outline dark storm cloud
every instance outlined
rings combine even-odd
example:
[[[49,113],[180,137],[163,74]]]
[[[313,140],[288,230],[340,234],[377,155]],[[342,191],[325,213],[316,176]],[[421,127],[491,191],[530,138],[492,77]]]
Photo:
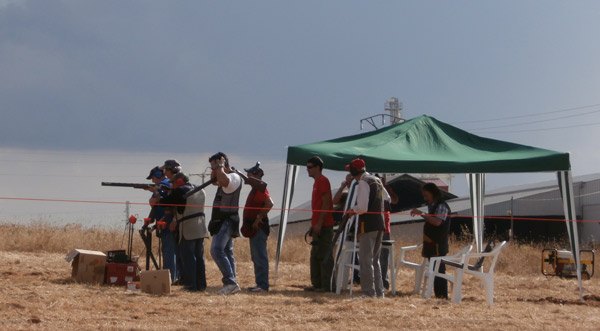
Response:
[[[405,116],[410,118],[426,113],[450,122],[510,115],[597,103],[600,85],[599,46],[593,42],[598,27],[595,4],[545,4],[543,12],[535,2],[448,3],[315,1],[290,2],[270,1],[227,2],[209,1],[146,1],[0,0],[0,146],[46,149],[105,149],[190,152],[224,150],[232,152],[284,156],[284,147],[358,132],[358,119],[380,112],[389,96],[398,96],[405,103]],[[559,135],[520,134],[493,136],[559,150],[572,149]]]

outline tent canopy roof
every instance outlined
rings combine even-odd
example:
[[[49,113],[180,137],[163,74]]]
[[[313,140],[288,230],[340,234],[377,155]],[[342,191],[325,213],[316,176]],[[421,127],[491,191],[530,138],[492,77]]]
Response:
[[[324,160],[325,168],[333,170],[344,170],[345,165],[357,157],[364,159],[370,172],[402,173],[491,173],[536,172],[570,170],[569,154],[486,138],[472,134],[428,116],[424,115],[408,121],[366,133],[319,142],[289,147],[287,164],[304,165],[311,156],[318,155]]]

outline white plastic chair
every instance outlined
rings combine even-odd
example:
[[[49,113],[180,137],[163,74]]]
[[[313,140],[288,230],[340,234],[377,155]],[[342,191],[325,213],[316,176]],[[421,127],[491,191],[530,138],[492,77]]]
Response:
[[[498,260],[499,254],[501,250],[508,242],[504,241],[497,245],[491,252],[477,253],[470,253],[466,254],[462,262],[457,265],[451,262],[445,264],[448,266],[452,266],[457,268],[455,271],[455,278],[452,299],[454,303],[460,303],[462,296],[462,283],[465,273],[481,279],[484,284],[487,302],[490,307],[493,306],[494,296],[494,274],[495,266]],[[483,264],[483,258],[491,258],[492,261],[487,271],[484,271]],[[474,265],[470,265],[469,260],[478,259],[478,262]],[[442,260],[446,263],[446,258]]]
[[[348,240],[347,235],[354,224],[358,219],[355,215],[348,220],[348,221],[344,230],[339,238],[338,245],[341,245],[339,258],[334,268],[336,272],[336,294],[340,295],[342,290],[347,290],[349,279],[351,275],[350,271],[359,270],[359,266],[354,264],[355,257],[358,253],[359,249],[356,233],[353,236],[354,241]],[[353,288],[351,285],[350,290],[350,297],[352,294]],[[332,280],[334,276],[332,273]]]
[[[440,262],[443,261],[447,266],[449,263],[460,264],[464,264],[466,257],[471,251],[473,247],[472,245],[469,245],[460,250],[459,252],[453,255],[448,256],[444,256],[434,257],[429,258],[429,265],[425,274],[425,278],[427,278],[425,287],[423,291],[423,298],[431,298],[433,290],[433,286],[435,277],[443,278],[453,283],[453,288],[455,291],[458,281],[456,272],[454,275],[443,274],[439,273]]]
[[[397,292],[396,291],[397,278],[400,267],[406,267],[410,268],[415,269],[415,278],[414,293],[419,294],[423,285],[423,280],[424,272],[427,268],[428,264],[428,260],[423,258],[423,262],[420,264],[412,262],[406,260],[406,252],[416,250],[421,248],[422,244],[417,245],[401,247],[400,252],[398,267],[393,277],[392,288],[393,293]]]
[[[359,271],[359,266],[354,264],[354,257],[357,253],[359,249],[358,245],[351,241],[344,241],[344,247],[340,255],[339,264],[337,269],[336,282],[336,294],[341,294],[341,290],[347,290],[349,281],[352,277],[352,273],[349,271]]]

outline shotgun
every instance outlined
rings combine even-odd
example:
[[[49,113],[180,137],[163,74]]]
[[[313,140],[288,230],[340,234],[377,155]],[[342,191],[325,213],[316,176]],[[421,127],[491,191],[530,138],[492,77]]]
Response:
[[[186,199],[194,194],[199,191],[203,189],[216,182],[216,178],[211,178],[209,181],[202,184],[193,188],[193,189],[184,194],[184,198]]]
[[[261,192],[265,192],[268,184],[265,182],[259,179],[246,176],[246,175],[239,171],[235,168],[232,167],[232,170],[240,176],[244,181],[244,183],[249,185],[254,189]]]
[[[163,189],[170,189],[170,187],[166,185],[162,184],[148,184],[128,183],[108,182],[102,182],[101,184],[102,186],[119,187],[128,187],[138,189],[147,189],[153,187],[157,187]]]

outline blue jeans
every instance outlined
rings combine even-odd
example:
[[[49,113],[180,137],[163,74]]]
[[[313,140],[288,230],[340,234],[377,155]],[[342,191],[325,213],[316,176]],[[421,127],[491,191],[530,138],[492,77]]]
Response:
[[[205,263],[203,253],[204,255],[204,238],[190,240],[182,239],[180,244],[181,252],[181,257],[183,262],[182,271],[184,275],[184,283],[186,289],[194,291],[201,291],[205,290],[207,286],[206,282]]]
[[[163,269],[169,269],[171,276],[171,280],[174,281],[178,278],[176,263],[175,251],[176,247],[175,236],[172,232],[164,231],[161,234],[162,245],[163,265]]]
[[[268,291],[269,287],[269,266],[267,248],[267,240],[268,236],[266,234],[262,229],[258,229],[258,230],[254,236],[250,238],[250,246],[251,256],[254,266],[255,281],[257,286],[264,290]]]
[[[217,265],[223,276],[222,281],[224,285],[237,284],[236,279],[235,262],[233,254],[233,226],[238,224],[230,219],[222,220],[223,223],[218,233],[213,236],[211,246],[211,256]]]

